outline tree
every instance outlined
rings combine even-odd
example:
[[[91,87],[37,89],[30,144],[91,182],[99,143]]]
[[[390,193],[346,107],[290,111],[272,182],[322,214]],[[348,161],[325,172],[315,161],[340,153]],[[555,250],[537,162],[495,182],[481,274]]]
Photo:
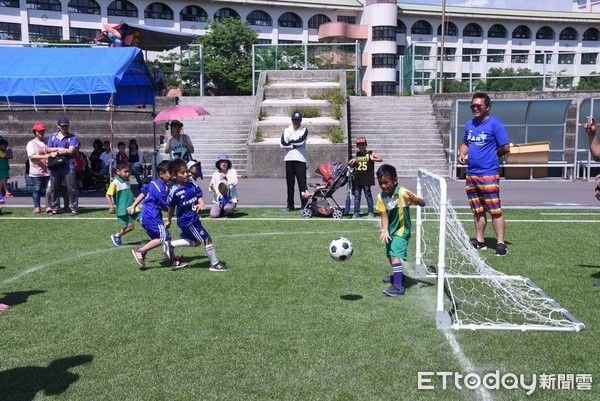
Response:
[[[209,23],[207,35],[199,37],[193,42],[203,44],[204,66],[206,83],[211,78],[216,86],[218,95],[247,95],[252,93],[252,45],[257,43],[257,34],[247,23],[235,18],[225,18]]]
[[[542,80],[543,78],[540,73],[534,72],[526,68],[522,69],[504,68],[491,68],[488,72],[487,77],[485,82],[480,82],[476,87],[477,91],[493,92],[496,91],[527,91],[542,90]],[[522,78],[513,78],[515,77],[524,77]]]
[[[579,83],[577,87],[577,90],[595,90],[600,89],[600,75],[598,75],[594,72],[592,72],[589,76],[580,78]]]

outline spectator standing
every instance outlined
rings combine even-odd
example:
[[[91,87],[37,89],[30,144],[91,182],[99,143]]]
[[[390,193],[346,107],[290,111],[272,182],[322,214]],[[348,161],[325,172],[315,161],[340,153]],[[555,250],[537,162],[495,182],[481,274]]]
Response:
[[[157,97],[158,96],[165,96],[166,89],[164,72],[160,71],[160,66],[158,65],[154,65],[153,70],[153,77],[154,85]]]
[[[72,215],[78,215],[78,192],[76,186],[75,166],[74,155],[75,150],[79,145],[78,137],[69,131],[70,121],[64,116],[58,119],[57,125],[58,131],[51,134],[47,145],[51,148],[60,148],[58,153],[67,155],[67,164],[49,172],[52,190],[51,196],[52,204],[52,213],[55,214],[59,212],[60,208],[60,196],[61,186],[64,184],[67,190],[69,199],[69,207]]]
[[[510,142],[503,123],[497,118],[489,114],[491,107],[491,100],[487,94],[479,92],[473,95],[470,107],[474,117],[466,123],[462,143],[459,150],[458,162],[462,164],[467,163],[466,176],[466,191],[470,207],[473,214],[476,232],[476,238],[472,240],[473,246],[479,250],[487,249],[485,242],[485,230],[487,223],[486,211],[490,213],[493,227],[497,237],[496,256],[504,256],[509,252],[504,242],[505,226],[505,221],[502,213],[499,188],[499,158],[510,152]]]
[[[47,166],[47,161],[49,157],[55,157],[58,149],[54,148],[49,148],[44,142],[44,137],[46,130],[45,125],[40,122],[34,122],[32,129],[34,138],[27,143],[26,147],[29,163],[29,175],[33,185],[32,193],[33,205],[33,214],[40,213],[41,202],[41,198],[45,196],[47,189],[50,176]],[[51,203],[46,201],[46,211],[51,210]]]
[[[189,136],[182,132],[183,124],[180,120],[172,120],[170,124],[170,134],[167,139],[165,146],[164,152],[169,155],[170,160],[174,160],[179,158],[183,159],[186,163],[193,160],[194,147]]]
[[[354,213],[352,218],[359,218],[361,205],[361,191],[364,192],[367,203],[368,218],[374,218],[374,203],[371,188],[375,183],[375,172],[374,168],[375,162],[381,162],[384,160],[372,150],[367,150],[367,141],[365,137],[357,137],[356,142],[358,150],[355,157],[349,161],[354,168],[353,184],[354,200]]]
[[[284,158],[286,173],[287,195],[287,204],[283,211],[291,211],[295,209],[294,200],[295,180],[298,181],[301,203],[301,208],[304,208],[306,204],[306,199],[303,194],[307,191],[307,174],[306,151],[306,144],[308,136],[308,129],[302,125],[302,115],[298,112],[294,112],[291,117],[291,124],[283,132],[281,138],[280,147],[286,150]]]
[[[9,161],[10,156],[8,146],[8,141],[3,138],[0,141],[0,193],[3,193],[4,197],[9,198],[14,196],[9,190],[8,183],[8,179],[10,179],[10,175],[9,170],[10,170]]]

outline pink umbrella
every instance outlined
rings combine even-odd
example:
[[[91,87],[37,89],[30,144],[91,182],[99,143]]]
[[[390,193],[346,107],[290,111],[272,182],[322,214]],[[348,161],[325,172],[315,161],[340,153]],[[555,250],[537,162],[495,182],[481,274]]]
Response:
[[[176,119],[180,119],[188,117],[194,117],[211,114],[203,108],[198,106],[176,105],[178,106],[173,106],[159,112],[154,119],[154,121],[166,121]]]

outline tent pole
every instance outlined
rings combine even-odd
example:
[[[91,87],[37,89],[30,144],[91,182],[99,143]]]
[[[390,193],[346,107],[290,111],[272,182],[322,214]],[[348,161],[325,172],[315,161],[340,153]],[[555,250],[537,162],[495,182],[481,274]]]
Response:
[[[109,113],[110,135],[110,146],[109,169],[109,179],[111,183],[113,179],[112,171],[113,161],[113,152],[114,130],[114,106],[113,102],[114,98],[114,93],[111,93],[110,99],[108,105]]]
[[[151,172],[152,180],[156,180],[158,178],[157,169],[158,150],[156,138],[156,121],[154,121],[156,114],[156,91],[154,91],[154,101],[152,107],[153,131],[153,147]]]

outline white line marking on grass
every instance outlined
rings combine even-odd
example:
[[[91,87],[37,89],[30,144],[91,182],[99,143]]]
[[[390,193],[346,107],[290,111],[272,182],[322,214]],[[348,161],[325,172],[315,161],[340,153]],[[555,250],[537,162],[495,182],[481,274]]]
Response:
[[[21,272],[20,273],[1,282],[0,283],[0,288],[6,285],[16,281],[23,277],[36,272],[44,269],[51,266],[64,263],[78,258],[90,256],[112,251],[119,248],[113,247],[115,248],[109,248],[98,250],[92,252],[78,253],[66,258],[51,261],[44,264],[32,267]]]
[[[476,370],[474,366],[464,353],[457,340],[453,333],[449,330],[442,330],[448,342],[451,347],[454,354],[463,368],[465,372],[471,373],[475,373]],[[479,395],[478,400],[491,401],[494,399],[493,398],[490,392],[482,385],[475,389]]]

